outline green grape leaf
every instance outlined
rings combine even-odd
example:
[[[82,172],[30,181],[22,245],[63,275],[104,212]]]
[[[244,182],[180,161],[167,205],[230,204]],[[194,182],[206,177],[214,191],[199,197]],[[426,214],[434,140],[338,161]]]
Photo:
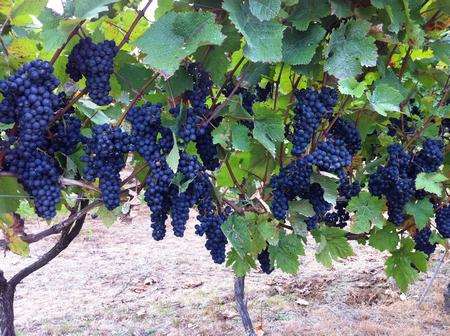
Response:
[[[73,10],[73,16],[83,19],[89,19],[96,18],[100,13],[108,10],[108,5],[116,2],[119,0],[99,0],[95,1],[87,0],[78,0],[74,1]]]
[[[247,176],[247,172],[245,171],[246,167],[246,162],[244,162],[246,158],[250,154],[246,153],[233,153],[228,160],[237,181],[240,183],[242,182],[245,176]],[[218,186],[223,187],[236,187],[227,168],[227,165],[224,164],[216,173],[216,178]]]
[[[193,83],[192,77],[188,75],[187,71],[184,67],[180,67],[175,72],[173,76],[163,82],[164,87],[166,91],[171,98],[177,97],[186,91],[192,89]]]
[[[293,228],[293,232],[298,235],[302,237],[306,238],[308,234],[307,225],[305,221],[308,218],[298,213],[293,212],[289,212],[289,222]]]
[[[279,241],[277,246],[268,245],[270,246],[268,248],[271,259],[278,268],[287,273],[293,274],[297,273],[299,265],[299,255],[304,255],[305,253],[302,241],[300,237],[294,234],[285,235],[283,232],[280,236]]]
[[[386,274],[393,277],[396,281],[399,287],[403,292],[407,290],[408,286],[417,279],[419,271],[425,272],[427,268],[427,257],[425,253],[421,252],[413,251],[415,245],[413,240],[410,238],[404,238],[401,242],[400,248],[392,252],[392,256],[388,257],[385,263],[386,267]]]
[[[448,36],[444,38],[431,43],[431,48],[433,51],[434,55],[440,59],[440,60],[448,65],[450,65],[450,36],[449,38]]]
[[[42,10],[46,7],[48,0],[35,0],[31,1],[27,0],[17,0],[19,1],[14,1],[14,7],[12,8],[11,17],[13,19],[23,15],[30,16],[39,16]]]
[[[227,267],[231,266],[235,272],[236,276],[240,277],[245,276],[248,271],[252,268],[256,268],[255,260],[251,257],[249,255],[245,255],[243,258],[236,250],[237,249],[232,248],[228,254],[227,256],[227,260],[226,265]]]
[[[213,81],[217,85],[222,85],[224,81],[226,70],[227,72],[229,62],[226,53],[227,50],[222,46],[218,46],[214,47],[204,47],[207,48],[211,48],[207,55],[205,62],[203,63],[205,70],[209,72]]]
[[[434,212],[432,203],[426,198],[417,201],[416,203],[408,202],[405,207],[406,213],[413,216],[415,220],[415,223],[418,229],[421,230],[425,227],[429,220],[433,215]]]
[[[272,245],[277,245],[279,241],[279,231],[276,226],[275,223],[264,220],[264,221],[257,223],[257,226],[258,230],[262,237]]]
[[[174,4],[172,3],[175,1],[171,0],[158,0],[158,4],[156,9],[155,12],[155,19],[157,20],[162,17],[162,16],[168,12],[173,9]]]
[[[395,227],[391,224],[387,224],[382,229],[376,230],[372,232],[369,238],[369,245],[381,251],[392,251],[396,249],[398,245],[399,241],[399,236],[397,232]]]
[[[289,64],[295,65],[302,64],[308,64],[312,59],[315,53],[317,47],[325,35],[326,31],[319,25],[311,25],[307,31],[301,32],[293,29],[289,29],[284,32],[283,43],[283,61]]]
[[[175,134],[172,133],[173,137],[173,142],[174,144],[166,159],[169,166],[174,173],[177,173],[178,169],[178,165],[180,157],[177,142],[177,138],[176,140]]]
[[[232,144],[234,149],[240,151],[248,151],[250,150],[250,146],[249,129],[245,126],[237,123],[232,126],[231,130],[232,140]]]
[[[389,30],[395,33],[398,33],[400,29],[407,19],[406,11],[402,0],[372,0],[371,2],[373,6],[379,9],[385,9],[388,15],[391,22],[389,26]]]
[[[251,13],[255,16],[261,21],[266,21],[275,18],[280,10],[281,4],[281,0],[249,0],[249,5]]]
[[[326,16],[330,14],[330,9],[329,2],[325,0],[300,0],[294,9],[292,13],[288,18],[292,23],[295,28],[300,31],[304,31],[308,29],[310,22],[315,21]]]
[[[110,227],[117,221],[118,217],[122,214],[121,207],[119,207],[111,211],[107,209],[103,204],[101,207],[99,207],[96,214],[97,214],[101,221],[105,226],[109,228]]]
[[[336,200],[338,196],[338,183],[337,178],[334,178],[329,176],[318,174],[313,174],[311,180],[314,183],[319,183],[323,189],[324,191],[324,196],[325,201],[334,205],[336,204]]]
[[[220,31],[221,27],[215,23],[215,19],[213,13],[199,12],[185,12],[181,13],[173,12],[169,12],[152,24],[148,30],[135,42],[140,49],[147,54],[143,62],[158,70],[166,78],[170,77],[178,68],[181,61],[186,57],[194,52],[200,47],[206,45],[220,45],[223,41],[225,37]]]
[[[276,151],[276,145],[281,142],[284,138],[284,128],[282,116],[277,114],[271,109],[261,104],[254,104],[253,106],[255,118],[253,133],[254,139],[258,141],[275,157]]]
[[[332,266],[332,261],[337,260],[341,258],[346,258],[354,254],[352,249],[345,235],[345,231],[341,229],[324,226],[312,231],[312,234],[316,241],[319,245],[316,254],[316,260],[328,268]]]
[[[340,79],[351,77],[355,77],[356,75],[360,74],[362,70],[362,66],[370,67],[376,65],[378,55],[376,46],[374,45],[375,39],[368,35],[370,27],[370,23],[363,20],[350,20],[331,32],[330,42],[324,52],[327,59],[325,65],[325,70],[332,75]]]
[[[394,88],[387,84],[383,83],[375,83],[375,89],[369,100],[371,104],[375,111],[384,116],[387,116],[387,111],[401,111],[399,106],[403,99],[403,95]]]
[[[348,203],[347,210],[355,213],[355,220],[354,225],[352,225],[351,231],[355,233],[360,233],[369,232],[372,225],[373,225],[379,228],[382,228],[385,221],[382,214],[385,204],[385,202],[377,197],[371,196],[369,192],[362,191],[357,197],[353,197]]]
[[[249,58],[253,62],[276,62],[281,60],[282,56],[282,33],[285,27],[279,23],[270,21],[261,21],[251,13],[248,2],[242,2],[238,0],[224,0],[223,7],[229,14],[229,18],[244,37],[246,44],[244,51],[245,56]]]
[[[237,214],[231,214],[228,218],[221,226],[223,232],[234,248],[240,257],[243,258],[252,250],[252,240],[251,238],[247,220],[244,216],[241,216]]]
[[[231,134],[232,127],[232,123],[228,120],[224,119],[220,124],[219,126],[215,128],[212,132],[213,142],[215,144],[219,144],[225,148],[227,148],[231,141],[232,132]]]
[[[24,191],[21,185],[20,185],[15,177],[0,176],[0,214],[5,213],[15,212],[19,206],[21,198],[27,195]]]
[[[289,203],[289,212],[292,213],[297,213],[307,217],[314,216],[315,212],[309,200],[305,199],[300,199],[302,200],[295,200]]]
[[[346,0],[331,0],[331,13],[335,15],[339,18],[343,18],[348,17],[352,15],[352,11],[350,3]]]
[[[347,78],[339,81],[339,86],[338,84],[339,91],[343,94],[349,95],[356,98],[361,98],[366,90],[367,90],[367,85],[364,81],[360,82],[359,82],[354,78]]]
[[[81,98],[80,103],[82,103],[77,105],[78,109],[96,125],[108,123],[111,123],[112,121],[104,112],[104,111],[100,109],[97,105],[90,101],[88,100],[82,99]]]
[[[417,175],[415,183],[416,189],[423,189],[428,192],[435,194],[442,197],[443,191],[443,187],[441,183],[447,180],[446,176],[440,173],[421,173]]]

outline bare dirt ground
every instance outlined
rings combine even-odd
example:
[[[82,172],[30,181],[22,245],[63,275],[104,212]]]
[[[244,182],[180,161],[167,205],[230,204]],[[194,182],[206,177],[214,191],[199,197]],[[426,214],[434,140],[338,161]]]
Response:
[[[222,265],[213,264],[203,244],[203,238],[195,236],[192,222],[184,239],[175,238],[170,232],[163,242],[153,242],[149,233],[148,213],[142,209],[132,219],[119,222],[108,229],[97,220],[89,220],[82,233],[71,246],[49,265],[30,276],[18,287],[15,306],[17,330],[22,335],[244,335],[233,299],[233,274]],[[277,271],[268,276],[255,270],[246,280],[249,308],[259,335],[400,335],[405,336],[428,335],[450,335],[450,316],[443,313],[443,292],[450,273],[448,263],[444,265],[422,307],[416,308],[417,301],[431,274],[424,275],[406,295],[401,295],[394,284],[386,279],[383,270],[384,256],[370,248],[355,246],[356,256],[335,264],[332,269],[325,269],[314,260],[314,244],[310,244],[306,257],[302,258],[301,272],[295,277]],[[31,258],[19,258],[9,253],[0,257],[0,266],[8,277],[46,251],[49,240],[32,245]],[[46,223],[30,223],[27,230],[36,231]],[[439,255],[439,251],[432,265],[432,270]]]

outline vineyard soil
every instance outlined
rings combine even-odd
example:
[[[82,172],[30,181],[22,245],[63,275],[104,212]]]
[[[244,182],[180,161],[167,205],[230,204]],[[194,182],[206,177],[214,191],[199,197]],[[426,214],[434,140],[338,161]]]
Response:
[[[242,329],[233,300],[233,275],[231,271],[210,262],[210,256],[203,246],[203,239],[193,234],[194,220],[190,220],[185,239],[177,239],[171,234],[161,242],[153,241],[148,232],[148,214],[145,206],[131,213],[132,219],[123,219],[108,229],[95,219],[88,220],[82,233],[68,249],[52,262],[52,267],[43,268],[28,278],[17,288],[15,309],[17,330],[22,335],[242,335]],[[423,276],[407,294],[400,295],[392,282],[386,280],[383,270],[383,256],[372,249],[354,246],[357,257],[335,263],[333,269],[327,270],[315,262],[311,243],[301,265],[299,275],[295,277],[276,271],[269,276],[253,271],[246,281],[250,312],[259,335],[442,335],[449,335],[450,317],[443,312],[443,291],[450,274],[448,263],[444,265],[422,307],[416,308],[418,297],[431,273]],[[45,251],[47,244],[41,242],[31,246],[31,259],[21,258],[12,254],[1,257],[1,267],[8,277]],[[37,231],[46,224],[35,221],[26,228]],[[432,268],[441,254],[435,253]]]

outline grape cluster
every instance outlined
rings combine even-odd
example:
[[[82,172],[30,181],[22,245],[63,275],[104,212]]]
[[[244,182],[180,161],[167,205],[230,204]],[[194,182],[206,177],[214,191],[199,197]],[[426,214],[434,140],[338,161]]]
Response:
[[[318,166],[321,170],[329,172],[336,172],[345,167],[350,165],[352,160],[352,156],[349,152],[344,141],[340,139],[331,138],[324,141],[320,142],[314,152],[309,155],[306,160],[311,164]]]
[[[44,146],[49,154],[53,154],[59,152],[69,155],[74,153],[78,144],[84,140],[81,134],[81,121],[77,117],[69,115],[64,115],[61,119],[56,122],[50,127],[50,131],[45,145]]]
[[[293,161],[281,169],[279,174],[272,176],[270,183],[273,189],[272,210],[274,217],[280,220],[285,219],[288,211],[288,203],[296,197],[308,193],[312,171],[312,166],[303,159],[299,159]]]
[[[450,238],[450,205],[446,205],[436,210],[435,217],[436,227],[439,233],[445,238]]]
[[[273,266],[271,266],[269,253],[268,248],[267,248],[262,251],[262,252],[258,254],[257,258],[260,264],[261,269],[264,273],[269,274],[271,274],[272,273],[274,269]]]
[[[57,95],[52,92],[60,83],[53,74],[53,68],[50,63],[40,60],[35,60],[22,66],[15,74],[0,82],[0,91],[4,97],[0,104],[0,123],[15,123],[15,134],[9,136],[5,159],[5,168],[17,175],[19,181],[34,200],[36,212],[41,218],[50,219],[56,215],[56,207],[60,200],[61,196],[59,181],[61,173],[58,163],[53,157],[54,151],[47,138],[48,134],[52,135],[54,128],[49,129],[56,110],[62,106],[63,95]]]
[[[375,173],[370,176],[369,181],[369,190],[373,196],[385,196],[387,200],[388,212],[388,220],[397,225],[402,224],[405,219],[404,207],[409,200],[414,196],[415,188],[414,178],[408,175],[411,161],[411,155],[403,149],[402,145],[394,144],[388,147],[389,159],[385,166],[380,166]]]
[[[435,251],[436,245],[437,244],[432,244],[430,243],[431,231],[429,227],[425,227],[425,228],[417,232],[414,238],[414,239],[416,246],[415,245],[416,250],[421,251],[428,255],[430,255]]]
[[[296,94],[297,104],[295,105],[294,112],[295,113],[293,123],[294,132],[292,138],[293,147],[292,152],[293,155],[298,156],[302,154],[311,141],[313,136],[324,117],[328,117],[337,101],[337,93],[332,89],[325,88],[320,92],[310,89],[299,90]]]
[[[307,229],[311,230],[317,227],[318,223],[324,221],[326,225],[344,227],[350,217],[346,209],[349,199],[359,193],[361,188],[357,181],[350,183],[348,175],[344,168],[350,165],[353,157],[361,148],[361,138],[354,122],[339,117],[334,119],[326,139],[319,142],[316,148],[309,154],[296,159],[281,169],[279,174],[272,177],[271,182],[273,193],[271,208],[275,218],[281,220],[285,219],[289,208],[289,202],[296,198],[307,199],[313,207],[314,215],[305,219]],[[296,93],[297,100],[294,119],[294,134],[290,137],[293,144],[292,153],[297,156],[301,155],[312,140],[317,129],[323,118],[331,119],[333,115],[333,108],[338,99],[336,90],[324,87],[320,92],[312,89],[302,90]],[[324,199],[324,189],[317,183],[310,183],[313,165],[319,170],[337,174],[339,178],[339,197],[336,205],[333,210],[331,204]]]
[[[82,38],[79,42],[72,50],[68,58],[68,62],[66,68],[66,72],[73,81],[78,81],[84,76],[86,79],[86,84],[87,90],[92,101],[98,105],[107,105],[112,102],[112,98],[109,94],[111,89],[109,81],[114,71],[114,58],[118,52],[118,48],[113,41],[108,40],[97,44],[93,42],[90,38]]]
[[[94,126],[92,138],[85,139],[85,150],[86,154],[82,159],[86,164],[84,171],[85,178],[89,181],[93,181],[95,178],[99,178],[99,185],[102,199],[107,209],[112,210],[120,205],[120,186],[121,182],[120,175],[120,171],[124,168],[126,160],[125,156],[128,152],[133,150],[133,147],[130,136],[119,128],[115,128],[108,124],[103,124]]]
[[[361,137],[357,128],[353,121],[346,120],[340,117],[335,120],[335,121],[330,130],[330,134],[333,138],[342,140],[345,144],[346,148],[351,155],[355,155],[361,148]]]
[[[444,159],[444,144],[442,140],[438,139],[426,139],[423,144],[422,149],[414,157],[412,161],[414,172],[416,174],[423,172],[429,173],[437,171],[443,163]]]
[[[56,207],[60,200],[61,196],[59,181],[61,172],[57,163],[53,158],[42,151],[38,150],[33,151],[25,158],[20,150],[15,149],[8,152],[6,156],[7,167],[9,171],[17,175],[19,182],[23,185],[25,189],[34,199],[36,213],[43,218],[49,220],[56,215]]]
[[[425,192],[416,191],[415,186],[415,179],[418,173],[423,172],[435,172],[443,162],[443,145],[441,140],[426,139],[421,150],[414,155],[408,152],[399,144],[390,145],[388,148],[389,159],[386,165],[378,167],[377,171],[369,177],[369,190],[373,196],[385,196],[387,201],[389,221],[397,225],[402,224],[406,218],[404,211],[404,205],[415,197],[422,198],[425,196]]]
[[[170,151],[173,144],[173,139],[171,131],[161,125],[161,105],[157,104],[146,103],[142,106],[132,108],[127,115],[126,119],[131,123],[132,127],[131,137],[134,147],[147,163],[150,169],[146,182],[146,187],[144,198],[151,211],[151,219],[152,235],[155,240],[160,240],[164,238],[166,231],[166,227],[165,223],[170,211],[172,198],[176,191],[170,184],[174,176],[173,172],[168,165],[164,155]]]
[[[53,74],[53,67],[47,62],[39,60],[35,60],[22,66],[16,73],[5,80],[0,82],[0,90],[4,97],[0,110],[0,122],[7,123],[15,122],[18,127],[18,148],[24,157],[35,154],[33,152],[44,143],[44,136],[53,117],[54,111],[60,106],[60,97],[52,92],[58,86],[59,82]]]

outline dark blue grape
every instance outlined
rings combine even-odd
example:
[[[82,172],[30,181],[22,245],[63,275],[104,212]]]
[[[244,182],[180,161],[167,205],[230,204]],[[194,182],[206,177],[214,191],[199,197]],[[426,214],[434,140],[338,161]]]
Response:
[[[344,142],[347,149],[352,156],[356,154],[361,148],[361,139],[359,131],[356,127],[355,122],[347,120],[341,118],[337,118],[332,126],[330,130],[330,134],[336,139],[340,139]]]
[[[262,252],[258,254],[257,258],[260,264],[261,269],[264,273],[269,274],[270,274],[273,272],[274,268],[271,264],[270,259],[268,248],[267,248],[262,251]]]
[[[439,233],[445,238],[450,238],[450,205],[446,205],[436,210],[435,217],[436,227]]]
[[[442,140],[438,139],[426,139],[423,144],[422,149],[413,157],[412,162],[414,173],[417,174],[423,172],[429,173],[436,172],[443,163],[444,159],[444,144]]]
[[[118,48],[113,41],[104,41],[98,44],[94,43],[90,38],[82,38],[79,42],[72,50],[68,58],[68,62],[66,68],[66,72],[74,81],[78,81],[84,76],[86,79],[86,84],[87,90],[92,101],[98,105],[107,105],[112,102],[112,98],[109,94],[111,89],[109,81],[114,71],[114,58],[118,52]]]
[[[85,140],[85,147],[86,155],[82,158],[86,163],[84,174],[87,180],[92,181],[96,178],[99,178],[99,183],[102,199],[107,209],[112,210],[120,205],[120,186],[121,182],[120,175],[120,171],[125,167],[126,154],[133,149],[133,147],[130,136],[119,128],[115,128],[108,124],[96,125],[93,129],[93,137]]]
[[[417,249],[415,250],[421,251],[428,255],[428,256],[432,254],[435,250],[436,246],[436,244],[432,244],[430,243],[431,231],[429,227],[426,227],[420,231],[419,230],[414,238],[416,244],[415,248]]]

